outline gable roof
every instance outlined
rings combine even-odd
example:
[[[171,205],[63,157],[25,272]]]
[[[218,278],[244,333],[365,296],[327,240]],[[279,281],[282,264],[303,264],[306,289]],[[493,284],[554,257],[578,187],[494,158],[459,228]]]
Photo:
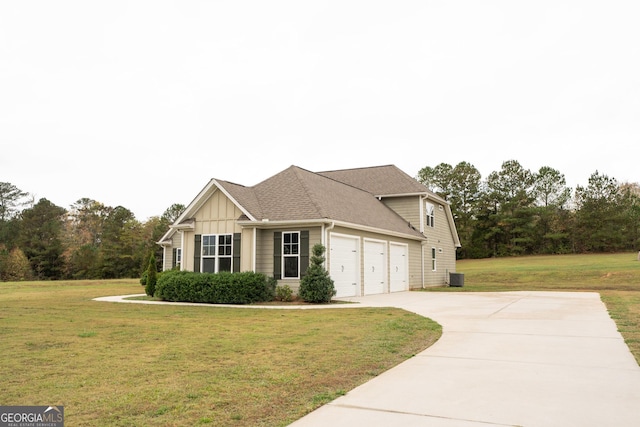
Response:
[[[369,192],[322,175],[311,172],[296,166],[292,166],[251,188],[257,204],[252,210],[247,204],[243,205],[257,221],[315,221],[319,220],[334,221],[380,229],[404,234],[418,238],[425,238],[422,234],[411,227],[408,223]],[[246,195],[237,187],[225,187],[234,199],[241,203]]]
[[[292,166],[252,187],[248,187],[219,179],[212,179],[188,206],[161,240],[166,241],[182,226],[190,226],[189,221],[215,191],[221,191],[236,204],[243,214],[239,220],[250,222],[326,222],[331,221],[390,232],[422,240],[427,238],[395,212],[380,201],[378,197],[389,197],[405,195],[425,195],[431,198],[445,202],[426,187],[393,165],[384,166],[330,171],[315,173],[296,166]],[[457,232],[453,229],[454,239],[457,239]]]
[[[422,184],[398,168],[394,165],[385,165],[383,166],[318,172],[318,174],[325,176],[367,191],[376,196],[385,197],[413,194],[424,194],[443,202],[445,201]]]

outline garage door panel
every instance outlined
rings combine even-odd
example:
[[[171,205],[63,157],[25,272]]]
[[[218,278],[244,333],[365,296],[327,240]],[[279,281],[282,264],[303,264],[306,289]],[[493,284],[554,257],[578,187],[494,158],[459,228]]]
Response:
[[[380,294],[386,292],[386,262],[385,243],[383,242],[371,241],[365,241],[364,246],[364,295]]]
[[[359,296],[359,279],[360,275],[359,264],[359,254],[358,250],[359,242],[358,238],[342,236],[331,236],[330,261],[330,275],[334,283],[336,291],[336,297]]]
[[[390,246],[390,292],[408,291],[408,248],[406,245],[392,244]]]

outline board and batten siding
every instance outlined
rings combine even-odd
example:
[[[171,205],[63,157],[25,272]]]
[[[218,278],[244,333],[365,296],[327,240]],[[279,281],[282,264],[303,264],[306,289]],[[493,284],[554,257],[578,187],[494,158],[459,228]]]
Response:
[[[220,191],[215,191],[196,213],[193,218],[195,219],[194,230],[185,231],[183,234],[184,241],[182,259],[184,265],[183,270],[194,271],[195,235],[218,234],[227,234],[242,233],[243,231],[236,221],[243,213],[233,202]],[[241,254],[245,253],[245,243],[248,239],[243,232]],[[246,262],[250,262],[250,260],[245,260],[241,255],[241,270],[243,271],[247,266]]]

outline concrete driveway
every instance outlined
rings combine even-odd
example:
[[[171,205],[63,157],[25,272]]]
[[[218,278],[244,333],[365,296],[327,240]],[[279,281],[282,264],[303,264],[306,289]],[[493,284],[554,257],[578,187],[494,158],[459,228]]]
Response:
[[[366,306],[394,306],[432,318],[443,325],[443,336],[437,343],[425,351],[293,423],[291,427],[388,426],[521,426],[640,427],[640,369],[596,293],[529,292],[471,293],[404,292],[350,299]]]

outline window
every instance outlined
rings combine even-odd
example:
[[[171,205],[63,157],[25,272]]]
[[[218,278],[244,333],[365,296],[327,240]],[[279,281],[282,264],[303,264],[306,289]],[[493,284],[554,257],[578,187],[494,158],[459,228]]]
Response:
[[[176,266],[181,264],[181,258],[182,252],[181,248],[176,248],[176,254],[174,262]]]
[[[283,278],[299,278],[300,243],[300,232],[282,232],[282,248]]]
[[[431,252],[432,264],[432,271],[436,271],[437,266],[436,261],[436,248],[432,248]]]
[[[225,271],[232,272],[232,235],[229,234],[225,235],[218,235],[218,271]]]
[[[427,202],[425,205],[426,215],[426,225],[429,227],[434,227],[435,225],[435,206],[432,204]]]
[[[220,235],[202,235],[202,247],[201,251],[202,257],[202,272],[210,272],[215,273],[223,271],[231,272],[232,268],[233,260],[232,256],[233,252],[233,236],[230,234],[224,234]]]

